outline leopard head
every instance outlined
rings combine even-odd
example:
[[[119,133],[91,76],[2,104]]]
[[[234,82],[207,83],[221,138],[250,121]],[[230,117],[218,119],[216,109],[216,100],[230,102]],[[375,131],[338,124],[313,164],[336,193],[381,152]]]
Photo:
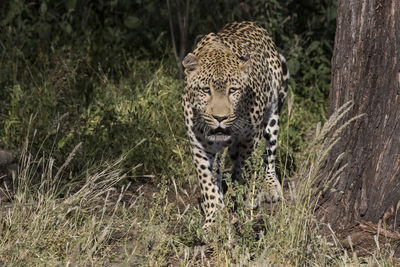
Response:
[[[210,45],[207,49],[197,50],[197,54],[190,53],[186,56],[182,63],[185,69],[186,81],[186,89],[190,96],[192,109],[194,114],[194,124],[200,131],[205,136],[206,140],[214,142],[228,141],[232,136],[239,135],[246,123],[241,115],[249,113],[245,106],[246,90],[250,85],[249,73],[251,69],[251,60],[250,56],[239,57],[226,47],[222,45]]]

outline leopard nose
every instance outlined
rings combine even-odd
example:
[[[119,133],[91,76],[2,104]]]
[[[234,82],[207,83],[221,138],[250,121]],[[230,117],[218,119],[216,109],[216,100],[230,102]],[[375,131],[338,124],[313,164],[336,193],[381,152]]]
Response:
[[[227,119],[229,117],[227,116],[219,116],[213,115],[213,118],[217,120],[219,122],[221,122]]]

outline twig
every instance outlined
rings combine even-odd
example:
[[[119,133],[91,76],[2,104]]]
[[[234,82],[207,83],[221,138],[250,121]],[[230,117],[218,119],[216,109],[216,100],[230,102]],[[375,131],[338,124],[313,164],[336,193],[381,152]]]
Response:
[[[172,43],[173,47],[173,49],[176,61],[178,61],[178,57],[176,45],[175,40],[175,36],[173,26],[172,19],[172,15],[169,0],[167,0],[167,6],[169,18],[169,22],[171,38]]]
[[[400,239],[400,234],[399,232],[395,232],[381,228],[380,227],[378,232],[378,226],[377,226],[372,223],[368,222],[365,222],[361,223],[360,221],[359,226],[363,231],[368,232],[374,234],[378,234],[388,238],[396,239]]]

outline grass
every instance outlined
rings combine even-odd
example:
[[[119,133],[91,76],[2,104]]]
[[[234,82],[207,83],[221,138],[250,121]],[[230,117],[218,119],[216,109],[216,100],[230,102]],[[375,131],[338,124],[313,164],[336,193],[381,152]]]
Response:
[[[4,266],[15,266],[26,265],[30,266],[45,265],[56,265],[62,262],[74,266],[84,263],[93,263],[103,260],[111,248],[107,243],[118,224],[116,220],[120,199],[110,199],[116,190],[115,186],[127,176],[121,173],[120,165],[123,159],[112,162],[105,162],[96,170],[87,170],[80,184],[70,184],[62,186],[63,170],[73,158],[81,144],[77,145],[64,163],[57,171],[51,154],[41,153],[33,155],[28,151],[29,144],[27,139],[19,164],[18,172],[13,175],[12,186],[4,192],[11,197],[13,201],[1,205],[1,228],[0,263]],[[120,190],[121,194],[127,188],[123,186]]]
[[[374,237],[376,245],[361,256],[349,239],[349,247],[343,248],[338,237],[329,231],[329,225],[319,223],[314,214],[316,200],[327,188],[327,184],[314,185],[320,177],[319,167],[338,135],[328,135],[348,106],[325,123],[327,96],[329,89],[335,4],[319,3],[314,8],[298,9],[296,5],[282,5],[273,0],[266,8],[263,2],[254,2],[255,18],[270,30],[286,58],[291,75],[288,98],[280,119],[281,127],[278,154],[278,168],[283,179],[285,199],[273,205],[264,205],[256,210],[249,209],[248,204],[264,186],[259,178],[263,173],[260,150],[248,162],[248,171],[244,173],[248,186],[232,184],[228,173],[225,178],[230,186],[225,196],[225,207],[219,214],[219,221],[211,233],[207,234],[202,230],[202,213],[197,202],[199,190],[190,159],[188,143],[183,123],[180,99],[183,82],[177,78],[176,63],[168,51],[162,56],[161,47],[147,31],[139,31],[147,37],[133,35],[138,42],[148,40],[159,47],[136,47],[128,37],[126,44],[119,43],[126,35],[114,30],[110,39],[100,40],[95,33],[111,30],[103,25],[86,24],[86,19],[108,16],[112,23],[117,21],[114,12],[102,14],[102,7],[81,9],[85,23],[81,28],[66,35],[62,27],[73,21],[80,23],[80,13],[64,12],[64,5],[30,5],[9,0],[11,8],[1,26],[4,32],[0,39],[0,112],[0,148],[13,151],[17,171],[11,172],[0,166],[0,204],[0,266],[11,266],[264,266],[269,265],[302,266],[390,266],[398,264],[391,246],[385,246],[378,229]],[[204,19],[200,25],[204,30],[194,26],[192,34],[210,32]],[[331,173],[326,182],[334,184],[341,170]],[[207,21],[215,26],[217,20],[227,20],[211,16]],[[164,25],[159,23],[159,16],[154,16],[157,26],[164,31]],[[138,15],[151,14],[140,9]],[[310,16],[302,16],[307,9]],[[52,28],[51,35],[44,34]],[[77,35],[79,39],[67,37]]]
[[[0,265],[7,266],[89,266],[166,266],[200,266],[215,265],[264,266],[270,264],[309,266],[383,265],[389,266],[395,263],[390,247],[379,246],[366,256],[359,257],[356,250],[342,248],[336,237],[323,230],[330,227],[318,222],[314,214],[315,202],[326,187],[315,188],[313,181],[319,178],[320,164],[337,137],[327,135],[338,120],[340,113],[324,123],[326,100],[323,95],[328,84],[327,71],[323,79],[305,66],[301,71],[315,74],[311,77],[291,80],[287,102],[282,113],[277,165],[285,184],[285,198],[280,202],[254,210],[248,208],[247,198],[251,201],[264,184],[258,179],[263,172],[260,151],[249,160],[249,171],[244,174],[249,186],[232,185],[228,174],[226,178],[230,186],[225,198],[226,208],[221,211],[219,222],[211,234],[206,235],[201,228],[203,216],[197,201],[199,191],[192,167],[187,139],[183,124],[180,98],[183,82],[177,78],[175,63],[168,58],[153,60],[128,59],[119,65],[127,73],[111,74],[100,66],[91,66],[84,57],[70,53],[61,53],[51,57],[38,58],[37,64],[32,64],[18,56],[18,51],[11,49],[11,53],[1,52],[0,65],[5,71],[0,76],[2,89],[0,103],[0,145],[16,154],[18,169],[12,176],[0,174],[3,193],[8,197],[0,203]],[[286,58],[296,58],[303,67],[302,50],[295,49]],[[334,172],[329,181],[333,184],[338,173]],[[232,213],[233,199],[237,209]]]
[[[251,210],[242,196],[247,194],[250,200],[263,185],[259,178],[262,167],[261,153],[255,153],[248,163],[250,168],[245,174],[250,186],[231,185],[225,197],[226,208],[221,212],[219,221],[211,233],[206,235],[201,228],[202,214],[196,202],[198,191],[193,176],[187,185],[171,177],[172,183],[165,181],[156,186],[148,184],[130,184],[124,164],[128,156],[113,161],[105,161],[82,172],[79,182],[65,183],[66,177],[72,173],[65,171],[84,146],[80,143],[74,147],[63,164],[57,168],[52,154],[42,150],[33,155],[30,150],[36,132],[29,131],[22,150],[18,171],[14,174],[11,187],[7,192],[12,200],[1,204],[0,229],[0,263],[4,266],[53,266],[57,265],[74,266],[100,265],[121,266],[165,266],[170,264],[176,266],[262,266],[280,264],[291,266],[314,266],[395,265],[395,260],[387,248],[377,249],[367,257],[358,257],[356,253],[343,249],[333,235],[329,238],[322,231],[323,226],[316,219],[313,212],[318,195],[324,191],[325,183],[316,189],[313,182],[318,178],[320,165],[327,152],[337,140],[337,134],[327,137],[332,127],[349,108],[348,104],[317,130],[304,158],[308,158],[295,173],[296,190],[291,190],[281,202],[255,211]],[[234,195],[238,207],[235,212],[231,211]],[[228,221],[233,215],[237,220],[234,225]],[[338,173],[333,173],[328,181],[334,181]],[[144,144],[140,144],[130,153],[134,153]]]
[[[20,147],[29,125],[37,131],[31,147],[34,153],[41,149],[48,152],[52,150],[56,163],[65,161],[69,153],[78,143],[82,142],[82,146],[72,163],[68,167],[68,171],[78,174],[82,169],[90,168],[94,164],[105,159],[109,160],[118,158],[122,155],[128,154],[123,166],[128,170],[131,179],[142,179],[157,183],[178,173],[186,173],[189,165],[187,144],[180,104],[180,95],[182,82],[174,77],[173,69],[168,62],[143,60],[132,63],[126,62],[129,73],[128,78],[113,78],[101,68],[91,70],[92,79],[89,83],[90,93],[86,98],[78,77],[69,74],[88,67],[84,59],[70,55],[55,58],[55,69],[48,74],[42,74],[40,69],[27,63],[27,68],[31,69],[32,76],[22,78],[24,83],[18,81],[6,88],[10,92],[2,102],[0,109],[0,126],[5,130],[0,133],[0,140],[2,147],[15,151],[21,151]],[[134,153],[127,153],[140,143],[140,149],[136,149]],[[30,113],[35,118],[30,121]],[[131,168],[140,164],[141,168]],[[63,81],[61,86],[59,80]]]

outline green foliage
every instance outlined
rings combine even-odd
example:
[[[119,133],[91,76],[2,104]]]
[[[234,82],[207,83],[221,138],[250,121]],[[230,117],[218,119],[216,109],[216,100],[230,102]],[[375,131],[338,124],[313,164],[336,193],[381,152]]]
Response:
[[[0,148],[10,149],[19,155],[18,170],[11,180],[11,187],[1,187],[9,198],[0,204],[0,266],[36,265],[96,266],[123,265],[157,266],[162,265],[202,266],[259,265],[327,265],[394,264],[393,255],[380,248],[370,258],[360,258],[326,241],[313,214],[312,193],[322,194],[308,183],[301,183],[297,201],[286,198],[269,210],[253,211],[247,205],[264,186],[259,178],[263,172],[260,152],[253,156],[244,175],[250,186],[232,184],[228,175],[229,190],[225,196],[226,206],[212,235],[207,237],[202,229],[202,215],[197,203],[198,189],[193,173],[182,115],[180,98],[183,82],[175,77],[179,76],[171,51],[166,1],[94,0],[37,1],[5,0],[0,2]],[[279,146],[279,169],[284,180],[291,177],[296,166],[300,166],[295,175],[310,182],[318,176],[318,169],[328,149],[320,149],[324,142],[323,136],[337,120],[327,124],[328,130],[316,128],[317,122],[324,121],[330,80],[330,62],[335,26],[336,0],[281,0],[219,1],[191,1],[188,40],[180,40],[177,32],[176,41],[186,41],[190,49],[202,35],[218,30],[229,21],[254,20],[269,30],[282,54],[286,57],[291,74],[288,99],[282,113]],[[313,134],[318,137],[304,156],[299,153]],[[237,220],[235,226],[228,223],[231,215]],[[202,246],[206,237],[210,241],[208,246]],[[171,0],[175,12],[177,2]],[[134,180],[133,187],[127,182]],[[4,178],[0,172],[1,185]]]
[[[140,149],[128,155],[127,170],[143,162],[143,167],[131,175],[145,174],[156,175],[156,181],[176,175],[190,172],[188,152],[180,107],[180,95],[182,82],[176,79],[177,70],[173,62],[169,42],[168,14],[165,1],[78,1],[70,0],[62,2],[52,1],[31,2],[10,0],[1,2],[0,41],[2,47],[0,61],[0,123],[3,130],[0,135],[0,146],[17,151],[22,143],[29,123],[37,130],[34,149],[50,149],[55,143],[57,151],[54,155],[57,161],[62,162],[77,143],[83,141],[83,148],[76,157],[80,159],[70,165],[71,170],[77,171],[105,158],[116,158],[141,142]],[[254,20],[268,29],[287,60],[291,74],[290,93],[293,99],[290,112],[285,107],[281,121],[280,156],[283,171],[296,165],[296,155],[304,146],[304,142],[317,122],[325,120],[326,104],[330,79],[330,61],[335,23],[335,2],[306,0],[298,1],[275,1],[256,0],[248,2],[232,1],[199,1],[191,3],[188,42],[192,47],[202,34],[219,30],[226,22],[238,20]],[[42,142],[48,138],[52,142]]]
[[[140,144],[140,148],[129,154],[125,164],[127,171],[140,163],[144,166],[130,173],[134,177],[142,176],[153,177],[152,181],[159,182],[174,176],[181,182],[191,169],[180,104],[181,81],[176,79],[177,70],[171,59],[172,55],[168,47],[168,20],[165,2],[141,1],[66,1],[61,4],[55,1],[46,0],[39,4],[20,1],[5,1],[0,4],[2,13],[0,42],[4,48],[1,53],[0,66],[3,70],[0,74],[0,126],[5,130],[0,133],[0,147],[18,151],[29,125],[37,130],[33,150],[58,148],[53,155],[58,162],[62,162],[77,143],[84,142],[75,160],[69,167],[71,172],[78,172],[100,160],[118,157]],[[257,0],[246,3],[235,1],[221,1],[210,3],[206,1],[193,2],[190,7],[189,37],[187,41],[192,44],[203,34],[217,30],[230,21],[247,19],[256,21],[268,29],[287,60],[291,75],[289,95],[293,100],[289,108],[285,107],[282,114],[279,156],[281,174],[290,175],[297,164],[296,159],[316,123],[325,119],[326,104],[330,78],[330,58],[332,51],[335,5],[328,1],[289,1],[284,4],[278,1],[266,1]]]
[[[14,46],[29,61],[35,62],[38,55],[49,56],[60,51],[74,51],[87,58],[93,66],[97,66],[99,62],[105,69],[119,70],[120,66],[115,66],[115,62],[120,61],[132,56],[138,57],[161,56],[169,45],[169,39],[168,14],[166,1],[133,1],[125,0],[101,1],[87,0],[83,1],[69,0],[61,2],[52,0],[33,2],[8,0],[0,2],[0,26],[2,34],[1,39],[5,47],[10,48]],[[329,51],[333,38],[336,12],[335,1],[302,0],[280,1],[255,0],[243,2],[238,0],[230,1],[192,1],[190,5],[189,28],[189,36],[187,42],[190,48],[200,36],[219,29],[229,21],[251,20],[256,21],[270,30],[278,46],[285,49],[294,46],[287,41],[295,41],[298,34],[304,43],[299,45],[307,47],[314,41],[323,42],[325,52]],[[7,46],[11,42],[13,46]]]
[[[156,61],[141,61],[132,66],[132,77],[117,84],[107,81],[107,77],[103,77],[105,84],[101,84],[95,87],[92,94],[95,101],[89,105],[81,115],[80,128],[77,139],[83,139],[88,146],[84,150],[87,158],[114,157],[127,152],[140,143],[140,148],[129,154],[128,161],[132,164],[143,163],[142,173],[155,174],[159,182],[161,177],[167,177],[172,176],[183,167],[186,167],[185,162],[188,156],[188,151],[185,145],[185,131],[182,123],[183,119],[181,112],[180,95],[182,83],[166,73],[166,69],[162,65],[158,66]],[[105,148],[102,144],[108,144]]]
[[[71,165],[73,171],[88,167],[102,159],[116,158],[130,151],[140,144],[140,148],[129,154],[125,163],[128,170],[139,164],[144,166],[131,174],[135,176],[145,174],[155,178],[159,181],[165,177],[173,176],[176,172],[184,174],[183,168],[187,168],[188,156],[180,102],[181,82],[172,76],[171,70],[158,61],[136,61],[132,64],[130,77],[116,82],[108,78],[101,68],[91,73],[97,76],[92,79],[90,96],[82,95],[79,89],[76,72],[85,61],[74,58],[57,58],[62,62],[55,62],[55,69],[41,75],[44,81],[34,80],[34,90],[24,89],[18,82],[10,90],[10,104],[2,106],[3,117],[1,124],[4,129],[0,139],[6,148],[16,150],[23,141],[28,124],[37,130],[33,150],[42,149],[49,150],[56,146],[55,158],[60,162],[64,160],[68,152],[79,142],[83,142],[83,147],[78,154],[79,159]],[[42,142],[47,139],[54,141]]]
[[[40,54],[51,55],[60,50],[67,51],[74,50],[84,56],[88,56],[94,66],[100,63],[104,66],[112,66],[115,62],[123,59],[126,54],[138,56],[152,52],[160,54],[162,46],[157,38],[162,32],[162,27],[156,18],[167,21],[167,14],[165,10],[157,7],[163,1],[131,1],[127,0],[107,1],[83,1],[69,0],[60,2],[52,0],[48,0],[36,2],[18,1],[3,1],[0,5],[0,17],[5,19],[0,20],[2,39],[6,41],[13,41],[16,48],[23,53],[24,57],[32,61]],[[143,25],[146,25],[146,31],[142,30]]]

